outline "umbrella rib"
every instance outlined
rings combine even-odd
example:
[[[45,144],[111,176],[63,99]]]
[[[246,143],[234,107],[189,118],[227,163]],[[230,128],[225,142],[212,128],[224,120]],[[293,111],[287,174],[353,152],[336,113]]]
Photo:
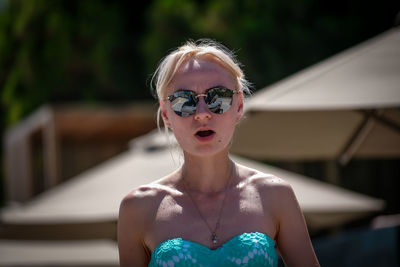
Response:
[[[400,134],[400,125],[399,125],[393,121],[385,117],[380,113],[371,113],[371,116],[377,121],[387,126],[395,131],[399,134]]]
[[[365,114],[364,119],[347,143],[339,157],[339,163],[343,166],[347,164],[363,142],[369,133],[372,129],[375,121],[376,121],[392,129],[397,133],[400,134],[400,126],[393,121],[383,116],[383,110],[373,110],[371,111],[361,111]]]
[[[365,139],[370,131],[372,130],[374,124],[373,111],[370,111],[365,113],[364,119],[359,126],[355,131],[352,136],[344,147],[344,148],[340,154],[339,161],[341,165],[341,166],[345,166],[351,159],[352,157],[358,149]]]

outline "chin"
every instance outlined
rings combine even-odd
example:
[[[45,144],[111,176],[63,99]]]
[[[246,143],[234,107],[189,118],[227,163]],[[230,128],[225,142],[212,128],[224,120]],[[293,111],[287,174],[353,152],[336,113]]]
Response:
[[[210,157],[215,156],[221,154],[228,154],[229,150],[229,142],[228,144],[221,145],[223,144],[217,145],[205,145],[199,146],[194,149],[193,148],[189,150],[184,150],[184,153],[186,153],[190,155],[201,157]]]

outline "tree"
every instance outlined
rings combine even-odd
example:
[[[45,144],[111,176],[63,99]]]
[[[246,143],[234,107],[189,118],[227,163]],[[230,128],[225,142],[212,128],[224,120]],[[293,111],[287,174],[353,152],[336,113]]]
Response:
[[[44,103],[50,103],[76,101],[122,101],[128,99],[148,97],[150,94],[143,90],[144,85],[139,82],[145,80],[140,64],[142,59],[134,45],[139,37],[140,28],[130,28],[130,17],[122,10],[129,5],[107,1],[64,1],[60,0],[52,1],[39,0],[25,1],[16,0],[9,2],[0,16],[0,82],[2,86],[1,102],[6,112],[4,120],[9,125],[13,124]]]

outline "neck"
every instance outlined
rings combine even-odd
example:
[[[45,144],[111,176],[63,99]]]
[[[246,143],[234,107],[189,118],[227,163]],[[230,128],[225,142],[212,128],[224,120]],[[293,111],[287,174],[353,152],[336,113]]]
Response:
[[[184,154],[185,161],[182,167],[182,179],[184,179],[189,190],[201,193],[216,193],[225,190],[230,179],[232,179],[235,174],[234,167],[234,163],[229,158],[227,153],[208,157],[201,157]]]

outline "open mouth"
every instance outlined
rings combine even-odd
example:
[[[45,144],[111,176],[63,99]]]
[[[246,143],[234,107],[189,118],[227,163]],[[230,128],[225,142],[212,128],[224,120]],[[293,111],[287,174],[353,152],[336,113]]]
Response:
[[[197,136],[202,137],[207,137],[215,133],[214,131],[210,130],[206,130],[204,131],[198,131],[196,134]]]

